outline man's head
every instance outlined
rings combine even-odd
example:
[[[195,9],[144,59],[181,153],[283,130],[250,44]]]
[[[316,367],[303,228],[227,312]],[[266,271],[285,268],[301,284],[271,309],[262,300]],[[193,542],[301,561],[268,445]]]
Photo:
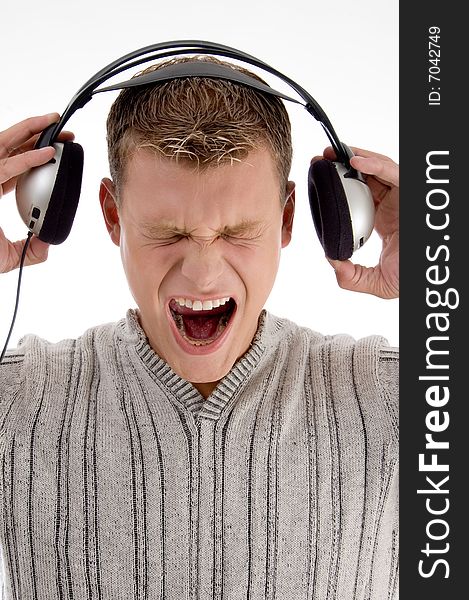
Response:
[[[108,119],[108,147],[112,180],[103,180],[100,193],[101,204],[111,238],[120,247],[124,267],[131,291],[139,308],[139,318],[153,348],[179,375],[195,384],[206,396],[247,349],[257,329],[259,315],[272,288],[278,268],[281,248],[290,242],[294,205],[294,184],[288,181],[292,153],[290,127],[286,109],[280,99],[225,80],[198,77],[173,80],[156,85],[124,89],[112,106]],[[214,58],[200,57],[195,59],[221,62]],[[180,62],[194,59],[180,58],[168,62]]]
[[[127,163],[137,149],[147,148],[160,155],[202,170],[222,164],[243,160],[251,151],[263,146],[269,148],[279,177],[280,199],[284,203],[284,191],[291,168],[292,150],[290,122],[284,104],[279,98],[261,93],[245,86],[220,79],[188,78],[175,79],[159,84],[124,89],[112,106],[107,123],[108,152],[111,175],[118,193],[124,182]],[[144,70],[141,75],[171,64],[199,60],[214,62],[240,71],[262,82],[261,78],[242,67],[208,56],[180,57],[159,63]]]

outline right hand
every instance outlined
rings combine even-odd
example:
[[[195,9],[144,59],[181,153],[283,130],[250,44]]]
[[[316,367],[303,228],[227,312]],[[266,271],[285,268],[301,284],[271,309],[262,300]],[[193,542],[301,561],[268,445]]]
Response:
[[[40,133],[49,125],[58,121],[60,117],[58,113],[52,113],[47,115],[32,117],[24,120],[3,131],[0,131],[0,199],[7,193],[15,188],[18,176],[32,168],[46,163],[54,157],[55,149],[51,146],[40,149],[33,149]],[[5,273],[19,267],[21,256],[26,239],[12,242],[7,239],[0,227],[0,273]],[[32,236],[26,253],[24,265],[31,265],[46,261],[49,245],[35,236]],[[66,141],[75,139],[71,132],[64,131],[59,136],[57,141]]]

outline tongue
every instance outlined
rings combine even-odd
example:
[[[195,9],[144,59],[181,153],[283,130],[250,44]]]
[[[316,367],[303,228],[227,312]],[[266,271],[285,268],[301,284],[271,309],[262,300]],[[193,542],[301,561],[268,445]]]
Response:
[[[196,339],[209,339],[215,335],[221,315],[217,315],[215,316],[199,316],[195,317],[183,316],[184,325],[186,333],[189,337]]]

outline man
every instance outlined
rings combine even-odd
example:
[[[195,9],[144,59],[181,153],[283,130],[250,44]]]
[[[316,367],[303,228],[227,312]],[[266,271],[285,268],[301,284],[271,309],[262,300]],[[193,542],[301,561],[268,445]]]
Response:
[[[397,599],[397,354],[378,336],[356,341],[346,335],[325,336],[268,313],[263,307],[274,283],[282,250],[291,240],[296,190],[288,177],[291,160],[290,128],[286,109],[278,99],[226,81],[195,78],[122,91],[108,116],[108,147],[112,179],[103,179],[99,193],[102,212],[112,241],[119,246],[127,279],[138,308],[118,322],[94,327],[77,339],[52,344],[30,335],[0,363],[0,410],[2,461],[2,551],[6,598],[201,599]],[[365,268],[348,261],[334,264],[340,286],[385,297],[397,296],[398,248],[397,165],[387,157],[357,149],[352,165],[366,174],[377,206],[376,229],[384,241],[378,268]],[[1,134],[2,159],[0,178],[8,192],[22,170],[51,160],[53,149],[30,151],[36,134],[58,117],[51,115],[23,122]],[[21,245],[0,241],[2,271],[17,267]],[[47,246],[33,237],[26,264],[46,259]],[[333,160],[331,148],[324,155]]]

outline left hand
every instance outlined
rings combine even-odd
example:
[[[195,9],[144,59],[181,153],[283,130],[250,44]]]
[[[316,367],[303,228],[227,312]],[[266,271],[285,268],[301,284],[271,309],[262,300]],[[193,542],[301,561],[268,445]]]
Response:
[[[372,194],[376,211],[374,228],[382,240],[382,248],[378,264],[373,267],[366,267],[359,264],[355,264],[350,260],[341,261],[328,259],[335,271],[337,281],[340,287],[347,290],[372,294],[385,299],[399,298],[399,165],[389,158],[383,155],[355,147],[350,147],[355,155],[350,161],[351,165],[363,174]],[[332,161],[336,158],[332,147],[327,147],[324,152],[324,157]]]

